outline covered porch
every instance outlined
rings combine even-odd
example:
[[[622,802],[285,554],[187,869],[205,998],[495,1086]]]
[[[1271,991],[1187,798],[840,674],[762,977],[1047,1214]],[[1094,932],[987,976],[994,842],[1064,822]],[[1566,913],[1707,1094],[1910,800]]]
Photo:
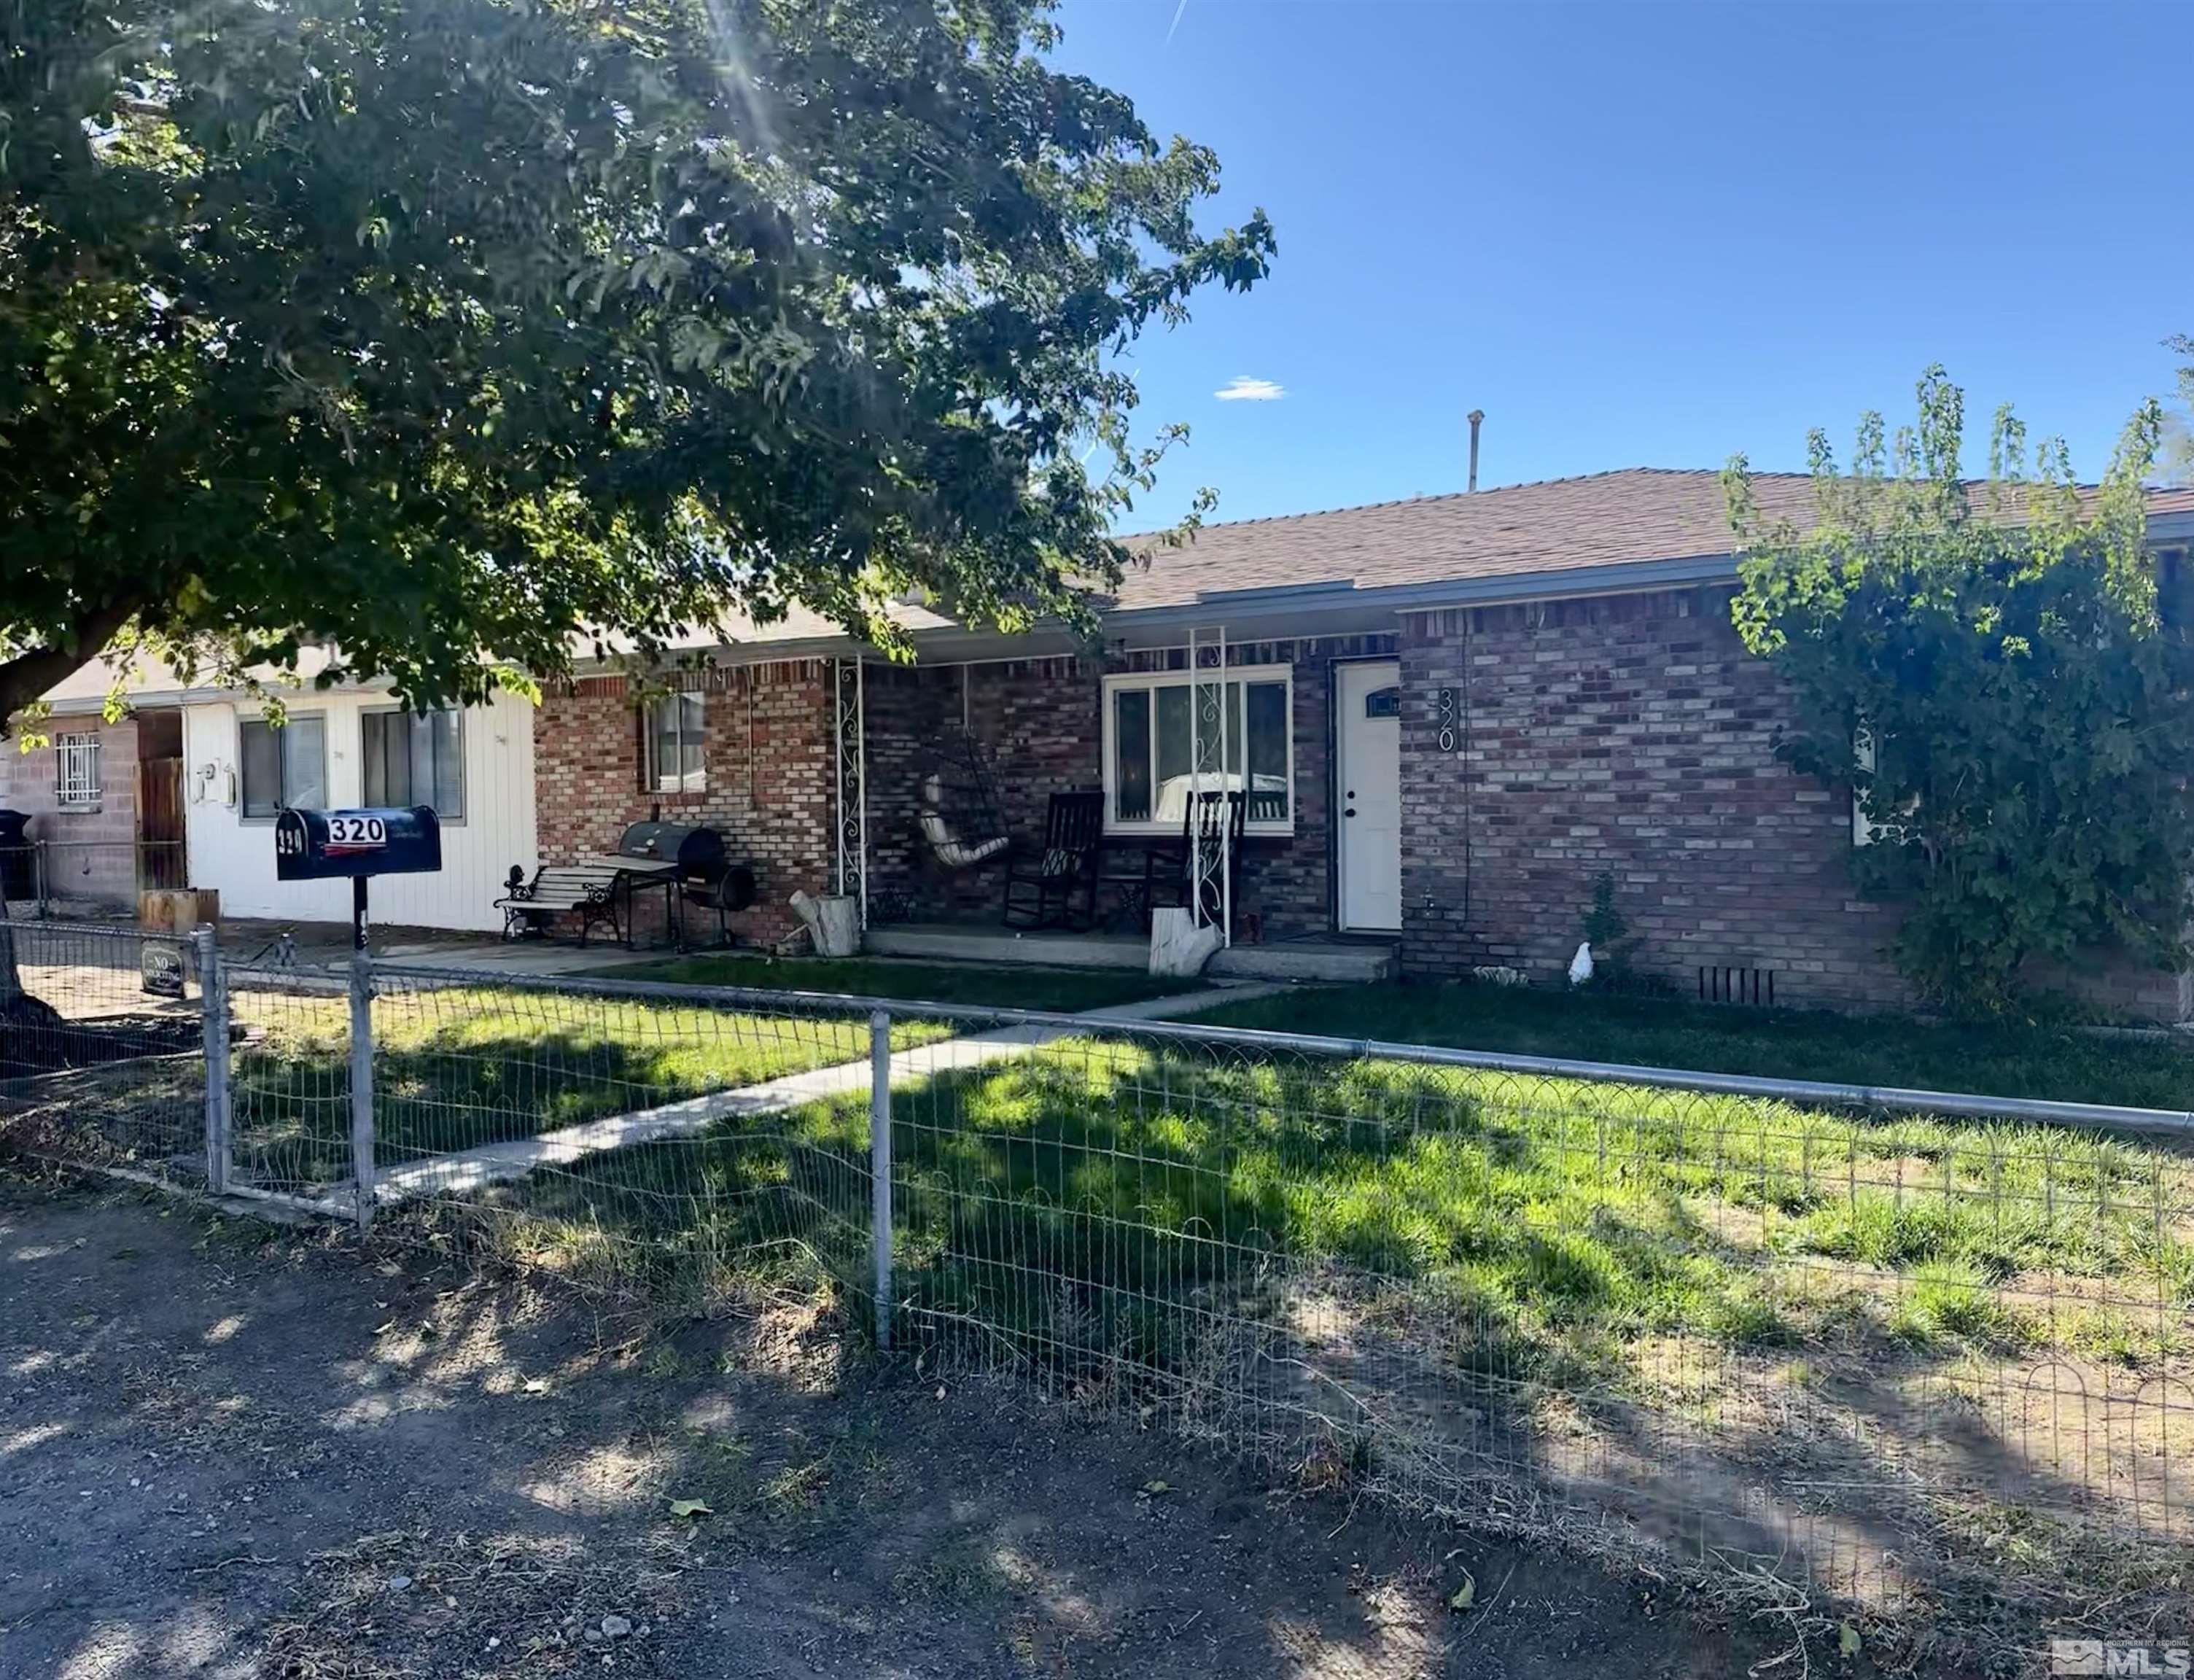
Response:
[[[1224,883],[1206,891],[1205,922],[1224,904],[1228,944],[1208,971],[1218,975],[1353,981],[1392,973],[1400,924],[1398,674],[1393,635],[1372,632],[1251,642],[1191,636],[1169,645],[892,665],[871,659],[835,660],[830,676],[835,740],[832,887],[859,900],[868,948],[883,954],[1072,966],[1143,967],[1152,906],[1190,902],[1179,878],[1199,849],[1187,843],[1193,811],[1210,827],[1215,801],[1233,804]],[[1087,873],[1076,893],[1024,897],[1008,926],[1008,897],[1034,869]],[[1060,816],[1071,804],[1079,819],[1063,837]]]
[[[558,864],[613,848],[625,826],[650,819],[712,828],[757,881],[756,900],[729,925],[738,943],[771,945],[795,930],[795,894],[843,895],[880,952],[895,941],[996,935],[956,948],[982,962],[1038,949],[1047,964],[1142,966],[1152,909],[1184,905],[1187,857],[1189,818],[1209,821],[1212,800],[1233,812],[1220,902],[1232,951],[1220,971],[1353,980],[1389,967],[1401,927],[1399,752],[1403,726],[1398,642],[1392,611],[1329,601],[1313,613],[1289,593],[1209,618],[1214,605],[1094,644],[1050,631],[974,636],[941,624],[912,626],[919,658],[894,663],[821,625],[695,648],[651,688],[620,670],[589,671],[545,694],[536,734],[541,858]],[[1087,883],[1072,895],[1025,889],[1058,847],[1054,814],[1069,804],[1079,812],[1066,866]],[[1032,903],[1006,929],[1008,888],[1016,883]]]

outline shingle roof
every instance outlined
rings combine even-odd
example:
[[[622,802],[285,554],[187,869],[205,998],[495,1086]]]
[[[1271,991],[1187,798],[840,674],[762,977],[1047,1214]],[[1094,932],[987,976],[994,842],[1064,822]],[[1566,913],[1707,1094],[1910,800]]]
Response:
[[[1594,475],[1289,516],[1207,526],[1180,549],[1146,546],[1149,565],[1131,569],[1111,606],[1123,612],[1191,604],[1203,594],[1351,579],[1359,590],[1576,571],[1642,562],[1724,555],[1732,552],[1732,532],[1718,473],[1699,470],[1627,468]],[[1804,474],[1756,475],[1754,490],[1762,514],[1810,526],[1814,517],[1813,480]],[[2194,512],[2194,489],[2151,492],[2150,514]]]
[[[1130,569],[1107,612],[1192,606],[1207,594],[1349,581],[1359,590],[1534,576],[1729,555],[1732,541],[1719,475],[1713,471],[1634,468],[1557,480],[1203,527],[1186,546],[1170,549],[1134,538],[1151,563]],[[836,624],[801,607],[782,621],[761,627],[742,619],[677,639],[677,647],[820,646],[844,639]],[[1753,481],[1761,513],[1807,526],[1814,516],[1813,481],[1806,475],[1760,474]],[[58,711],[96,711],[112,678],[104,662],[93,662],[48,693]],[[131,683],[135,693],[169,695],[181,685],[172,672],[146,659]],[[2151,491],[2149,515],[2194,515],[2194,488]],[[895,605],[893,615],[914,633],[951,628],[949,622],[928,608]]]

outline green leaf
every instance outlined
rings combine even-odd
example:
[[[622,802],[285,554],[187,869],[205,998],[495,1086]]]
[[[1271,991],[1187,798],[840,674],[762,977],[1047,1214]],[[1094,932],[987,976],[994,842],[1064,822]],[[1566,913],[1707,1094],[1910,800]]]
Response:
[[[1466,1571],[1462,1583],[1449,1597],[1449,1607],[1452,1611],[1460,1612],[1469,1610],[1474,1602],[1476,1590],[1474,1578],[1469,1572]]]
[[[1858,1654],[1862,1646],[1861,1636],[1854,1625],[1847,1620],[1840,1625],[1838,1640],[1839,1653],[1844,1657],[1849,1658]]]
[[[1195,224],[1220,181],[1208,151],[1155,137],[1124,96],[1048,62],[1049,9],[1037,0],[942,8],[875,0],[793,4],[512,6],[504,0],[199,0],[179,30],[173,0],[40,0],[10,14],[1,128],[11,161],[38,154],[0,197],[0,730],[50,682],[26,653],[95,651],[123,634],[227,687],[299,641],[341,645],[354,671],[422,705],[485,697],[497,667],[563,676],[588,634],[629,641],[648,665],[672,628],[801,604],[899,653],[884,578],[925,588],[979,625],[1050,615],[1082,630],[1129,557],[1113,530],[1157,458],[1129,447],[1136,392],[1120,360],[1144,331],[1179,322],[1195,297],[1261,279],[1275,248],[1262,212],[1215,231]],[[722,75],[722,31],[738,37],[740,74]],[[1110,440],[1086,469],[1071,440]]]
[[[2167,601],[2145,540],[2145,480],[2156,457],[2159,413],[2146,404],[2131,419],[2104,486],[2085,496],[2072,484],[2061,446],[2045,442],[2024,478],[2025,434],[2007,410],[1996,417],[1990,481],[1969,487],[1960,475],[1963,394],[1935,367],[1918,383],[1919,418],[1887,449],[1879,417],[1863,421],[1855,471],[1840,474],[1824,442],[1814,443],[1818,511],[1813,523],[1764,521],[1743,460],[1732,460],[1725,490],[1741,550],[1732,620],[1748,649],[1774,664],[1793,708],[1776,751],[1794,772],[1852,801],[1852,873],[1862,894],[1898,910],[1893,956],[1921,1002],[1961,1015],[2012,1014],[2036,969],[2071,969],[2111,951],[2168,972],[2188,966],[2185,884],[2194,874],[2194,798],[2183,770],[2194,758],[2194,613],[2177,571]]]
[[[675,1518],[692,1519],[713,1515],[712,1510],[704,1501],[696,1499],[680,1499],[669,1501],[669,1514]]]

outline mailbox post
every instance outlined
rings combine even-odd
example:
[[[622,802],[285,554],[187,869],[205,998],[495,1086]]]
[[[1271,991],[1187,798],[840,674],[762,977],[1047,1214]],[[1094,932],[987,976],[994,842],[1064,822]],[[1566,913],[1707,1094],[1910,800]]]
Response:
[[[380,874],[439,872],[441,867],[439,821],[430,806],[328,811],[285,808],[278,814],[274,832],[278,880],[284,881],[348,878],[353,882],[353,948],[363,952],[367,947],[369,878]]]

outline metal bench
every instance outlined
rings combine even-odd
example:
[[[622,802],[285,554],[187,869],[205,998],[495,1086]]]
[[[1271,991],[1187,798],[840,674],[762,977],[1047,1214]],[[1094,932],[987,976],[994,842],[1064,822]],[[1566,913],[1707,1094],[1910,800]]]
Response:
[[[627,939],[626,925],[618,919],[617,900],[629,872],[611,860],[592,860],[577,864],[540,866],[529,882],[519,865],[511,866],[504,895],[494,902],[505,916],[504,938],[545,937],[556,914],[571,912],[580,917],[580,942],[583,945],[593,925],[606,921],[615,939]]]

